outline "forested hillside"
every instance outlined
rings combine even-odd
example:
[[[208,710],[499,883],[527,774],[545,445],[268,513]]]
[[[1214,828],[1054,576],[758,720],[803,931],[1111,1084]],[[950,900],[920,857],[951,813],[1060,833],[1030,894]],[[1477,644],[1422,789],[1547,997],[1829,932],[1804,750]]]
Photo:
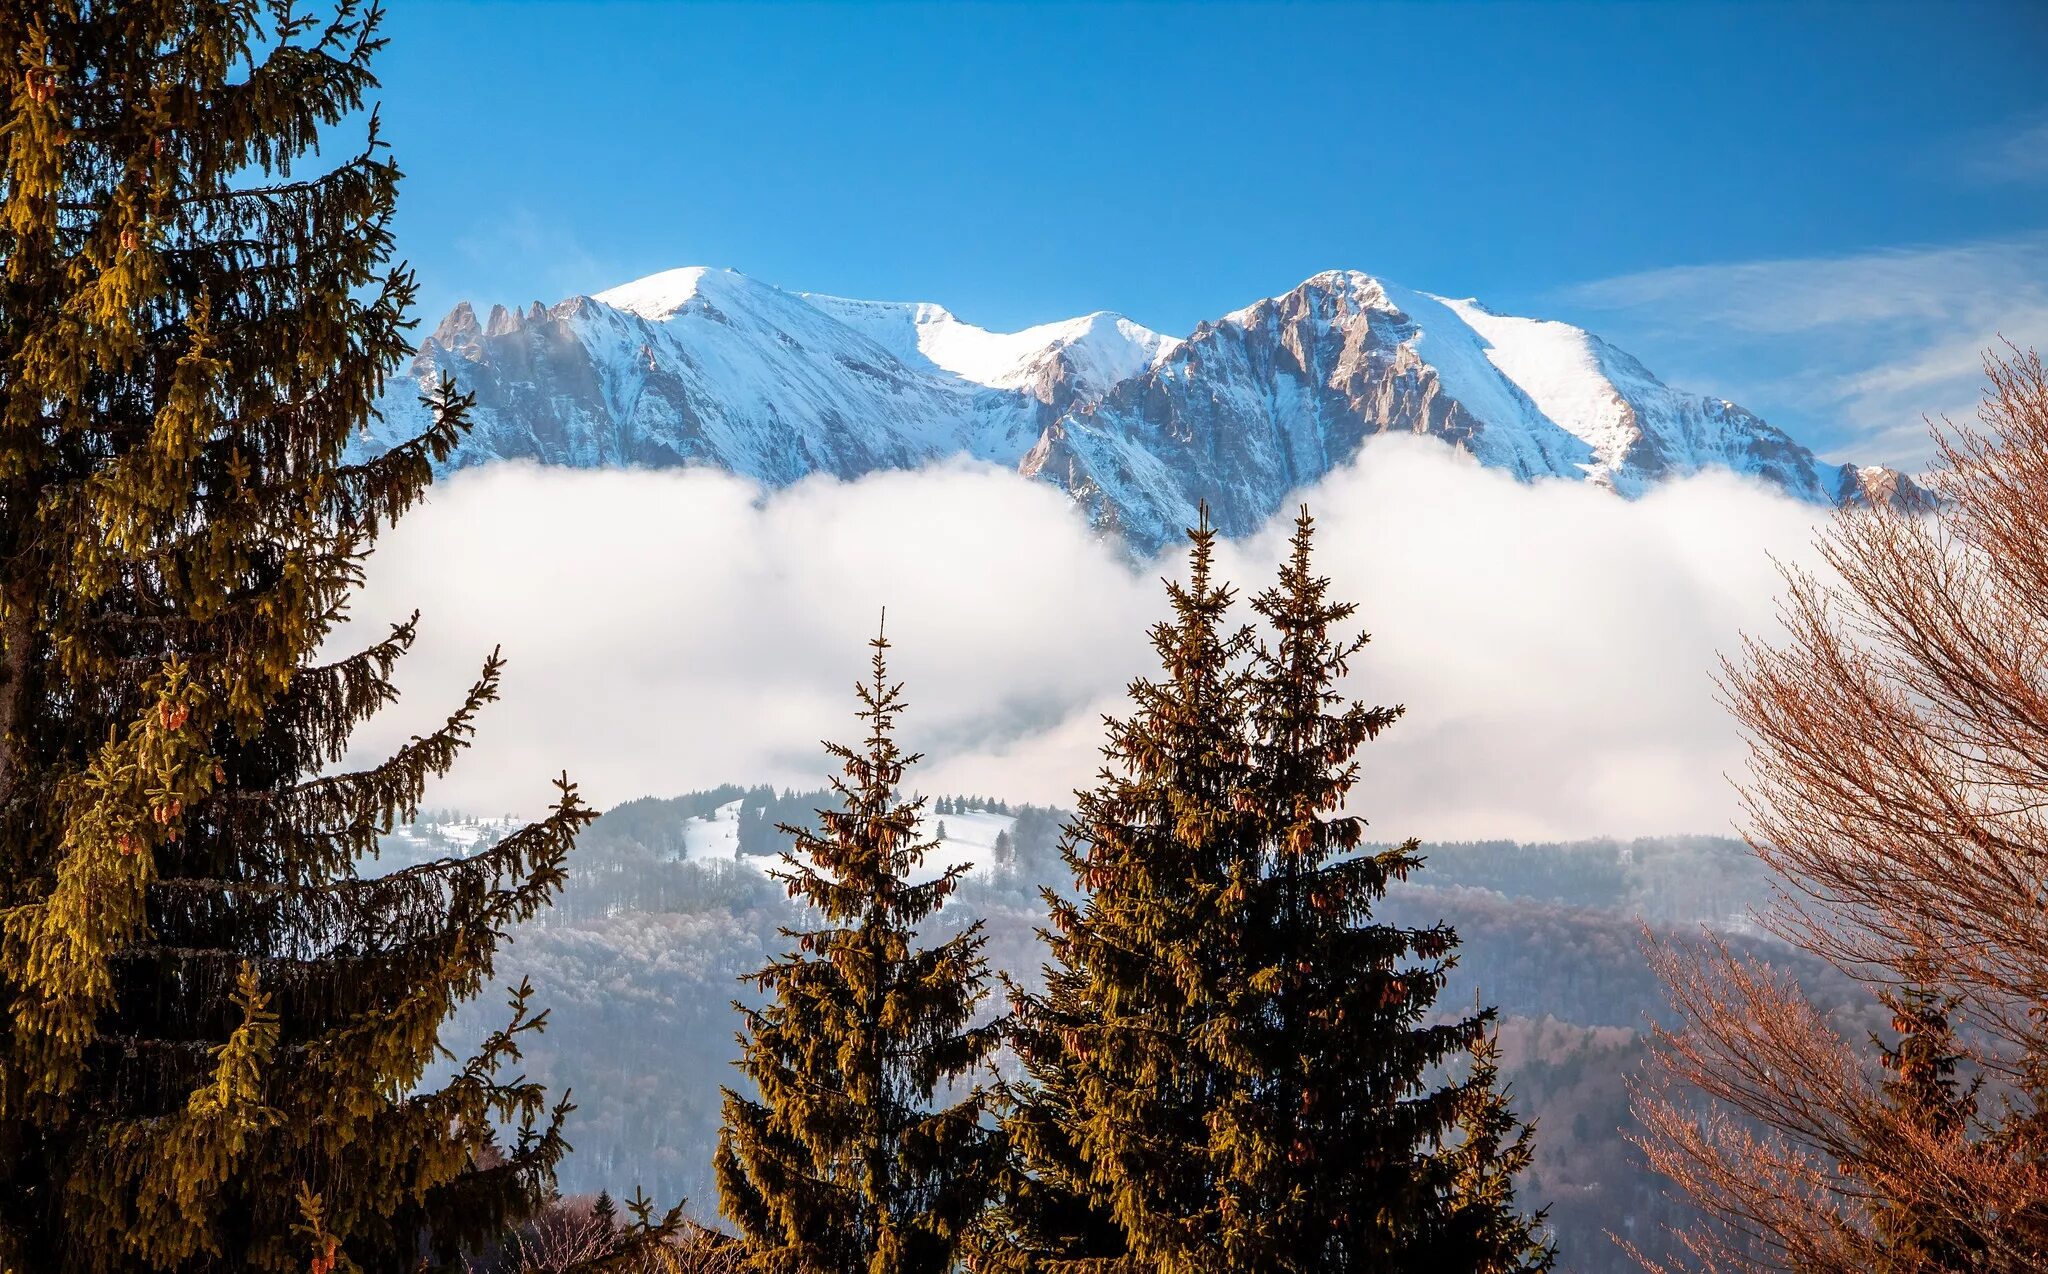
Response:
[[[688,1196],[699,1216],[712,1217],[711,1151],[719,1128],[720,1084],[732,1083],[740,976],[784,948],[777,930],[803,922],[781,883],[766,874],[789,839],[774,832],[777,822],[809,824],[828,794],[730,786],[664,799],[636,799],[605,814],[581,838],[560,904],[519,930],[501,970],[508,981],[528,976],[551,1013],[548,1033],[527,1045],[527,1067],[538,1079],[575,1088],[562,1188],[572,1194],[637,1182],[658,1197]],[[1685,1216],[1622,1135],[1629,1121],[1624,1076],[1641,1061],[1644,1022],[1667,1011],[1661,987],[1643,954],[1641,924],[1679,934],[1707,924],[1744,947],[1762,947],[1743,917],[1767,898],[1767,882],[1744,845],[1721,837],[1675,837],[1656,840],[1425,845],[1425,869],[1390,895],[1381,913],[1390,924],[1452,923],[1462,942],[1462,961],[1444,995],[1452,1011],[1478,997],[1501,1008],[1504,1064],[1519,1111],[1540,1120],[1536,1164],[1521,1194],[1533,1206],[1549,1205],[1564,1268],[1591,1272],[1635,1269],[1607,1231],[1657,1245],[1658,1227]],[[935,797],[930,818],[956,859],[980,864],[932,926],[934,939],[983,919],[991,965],[1036,986],[1042,961],[1040,885],[1063,881],[1055,848],[1065,812],[981,798]],[[442,811],[386,840],[384,867],[474,851],[510,823]],[[1846,1004],[1850,993],[1811,961],[1771,941],[1771,955]],[[488,1012],[458,1017],[456,1050],[489,1025]]]

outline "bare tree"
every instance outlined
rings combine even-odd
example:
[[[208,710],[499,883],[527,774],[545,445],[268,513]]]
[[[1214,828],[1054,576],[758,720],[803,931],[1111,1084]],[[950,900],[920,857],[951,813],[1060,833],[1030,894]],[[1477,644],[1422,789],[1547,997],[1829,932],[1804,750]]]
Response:
[[[693,1224],[678,1225],[672,1235],[656,1243],[630,1242],[631,1232],[612,1211],[591,1198],[558,1199],[507,1237],[495,1252],[469,1262],[469,1274],[731,1274],[739,1269],[736,1246],[725,1236]]]
[[[1787,570],[1782,639],[1749,641],[1723,668],[1726,702],[1750,738],[1751,774],[1743,790],[1749,843],[1784,882],[1764,923],[1785,940],[1825,959],[1892,1005],[1901,1031],[1921,1021],[1905,1004],[1936,1004],[1964,1063],[1985,1085],[1938,1118],[1886,1080],[1876,1050],[1851,1040],[1779,969],[1737,957],[1715,942],[1652,949],[1680,1025],[1655,1037],[1656,1068],[1635,1094],[1645,1153],[1709,1218],[1680,1237],[1683,1266],[1709,1271],[2048,1270],[2048,931],[2048,382],[2039,353],[2010,346],[1990,354],[1979,428],[1937,428],[1940,506],[1930,517],[1879,507],[1842,511],[1820,540],[1821,571]],[[1909,1208],[1922,1228],[1916,1241],[1884,1222]]]

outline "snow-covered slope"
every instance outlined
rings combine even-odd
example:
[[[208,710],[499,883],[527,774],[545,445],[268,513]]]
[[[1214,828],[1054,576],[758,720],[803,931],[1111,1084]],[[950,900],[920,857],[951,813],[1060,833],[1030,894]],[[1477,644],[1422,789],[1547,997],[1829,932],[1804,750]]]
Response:
[[[1719,466],[1759,475],[1812,501],[1840,498],[1841,472],[1817,464],[1808,450],[1730,401],[1678,391],[1661,382],[1637,360],[1591,333],[1564,323],[1496,315],[1475,300],[1439,301],[1483,345],[1488,361],[1526,394],[1541,413],[1589,444],[1596,455],[1589,477],[1626,495],[1638,495],[1659,478]]]
[[[447,812],[423,815],[414,822],[402,825],[380,838],[377,860],[360,866],[366,875],[380,875],[440,859],[465,859],[489,849],[525,825],[524,821],[509,815],[493,818]]]
[[[599,294],[519,311],[496,307],[481,325],[470,305],[459,305],[423,344],[404,383],[387,393],[380,433],[366,448],[417,432],[427,417],[418,399],[448,374],[477,397],[473,429],[456,462],[522,457],[575,466],[709,464],[777,485],[820,471],[851,477],[882,468],[904,468],[960,453],[1010,463],[1041,429],[1038,409],[1019,395],[907,365],[887,348],[794,295],[728,270],[688,269],[667,272]]]
[[[909,875],[912,881],[931,880],[954,866],[985,873],[997,863],[999,838],[1013,832],[1017,821],[1014,815],[986,810],[964,808],[942,815],[927,812],[921,834],[936,845]],[[682,859],[701,862],[716,861],[738,862],[765,873],[785,869],[786,864],[781,855],[787,844],[778,837],[776,854],[742,853],[739,822],[744,801],[736,799],[716,808],[709,814],[686,818],[681,825]]]
[[[875,340],[908,365],[923,365],[987,387],[1025,391],[1042,402],[1068,407],[1078,400],[1093,401],[1114,384],[1145,371],[1175,342],[1120,315],[1102,312],[1001,334],[963,322],[941,306],[927,303],[872,302],[805,293],[808,302]]]
[[[1637,360],[1591,333],[1563,323],[1498,315],[1480,304],[1405,289],[1354,271],[1327,271],[1173,340],[1106,312],[1005,333],[975,327],[934,304],[864,301],[787,291],[731,271],[693,266],[525,312],[495,308],[482,324],[466,302],[444,319],[382,404],[383,419],[358,448],[365,455],[418,431],[427,418],[418,398],[447,375],[476,396],[475,427],[453,464],[522,457],[575,466],[708,464],[779,486],[818,471],[847,477],[967,454],[1058,485],[1141,551],[1171,540],[1205,500],[1225,534],[1256,530],[1298,488],[1351,461],[1369,434],[1396,431],[1431,435],[1519,478],[1589,481],[1631,498],[1667,479],[1718,467],[1753,476],[1804,500],[1925,503],[1926,493],[1893,470],[1822,464],[1807,448],[1734,403],[1665,386]]]
[[[1567,324],[1495,316],[1474,301],[1453,301],[1391,285],[1357,272],[1336,270],[1202,326],[1147,370],[1052,425],[1024,461],[1023,470],[1059,484],[1138,544],[1158,544],[1192,521],[1202,501],[1224,534],[1246,534],[1263,524],[1290,493],[1350,459],[1371,433],[1404,432],[1431,435],[1521,478],[1585,480],[1633,498],[1666,479],[1719,467],[1749,474],[1812,503],[1864,498],[1873,490],[1909,503],[1924,497],[1908,478],[1820,463],[1812,452],[1736,404],[1667,387],[1631,356]]]

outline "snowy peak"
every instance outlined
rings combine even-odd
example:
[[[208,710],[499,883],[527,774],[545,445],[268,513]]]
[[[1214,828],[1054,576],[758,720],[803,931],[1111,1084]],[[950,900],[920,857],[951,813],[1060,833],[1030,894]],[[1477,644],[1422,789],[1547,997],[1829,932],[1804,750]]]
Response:
[[[1520,388],[1547,417],[1598,446],[1607,433],[1628,428],[1629,405],[1617,388],[1602,357],[1601,342],[1583,330],[1561,322],[1499,316],[1474,299],[1432,298],[1483,342],[1485,357],[1502,375]]]
[[[394,385],[381,406],[383,423],[364,451],[418,431],[425,421],[416,399],[446,374],[477,396],[473,427],[455,463],[524,458],[578,466],[707,464],[779,485],[819,471],[850,478],[882,468],[912,467],[961,453],[1010,464],[1043,427],[1036,405],[949,377],[934,376],[792,293],[731,270],[694,268],[670,271],[596,294],[521,311],[497,306],[480,328],[469,305],[458,306],[422,345],[406,384]]]
[[[423,343],[408,377],[393,382],[358,453],[371,454],[427,427],[419,397],[448,375],[477,398],[472,429],[451,464],[517,457],[576,466],[707,464],[778,486],[817,472],[847,478],[969,455],[1061,487],[1101,525],[1144,552],[1172,540],[1205,503],[1226,535],[1254,532],[1298,490],[1355,459],[1367,437],[1393,431],[1431,436],[1519,479],[1586,481],[1634,498],[1663,481],[1713,468],[1739,472],[1817,504],[1876,502],[1918,509],[1931,497],[1893,470],[1820,463],[1811,451],[1733,402],[1668,387],[1628,353],[1571,324],[1499,314],[1478,302],[1415,291],[1355,270],[1326,271],[1172,339],[1110,311],[1003,332],[975,326],[935,303],[868,301],[786,290],[728,269],[687,266],[544,307],[456,306]]]
[[[800,303],[883,350],[904,367],[919,372],[948,375],[975,387],[1024,391],[1045,404],[1059,398],[1062,411],[1076,400],[1089,400],[1147,367],[1175,342],[1120,315],[1101,312],[1006,333],[990,330],[962,321],[941,305],[923,302],[878,302],[808,293],[789,293],[726,268],[687,267],[654,274],[595,294],[591,301],[652,322],[665,323],[695,315],[727,320],[743,320],[777,329],[813,326],[809,315],[792,319],[789,308]]]
[[[1353,270],[1318,273],[1289,292],[1227,315],[1224,325],[1246,333],[1264,330],[1296,351],[1326,350],[1324,363],[1303,373],[1323,377],[1326,388],[1355,377],[1359,367],[1376,359],[1389,368],[1407,358],[1424,368],[1412,388],[1433,400],[1439,395],[1460,407],[1435,424],[1413,415],[1383,425],[1438,434],[1492,466],[1508,468],[1522,475],[1582,478],[1633,498],[1661,480],[1719,467],[1753,474],[1816,503],[1833,499],[1843,480],[1785,434],[1726,399],[1678,390],[1663,383],[1634,358],[1587,331],[1562,322],[1502,315],[1474,299],[1454,299],[1406,288]]]
[[[1246,329],[1286,317],[1311,317],[1326,321],[1341,321],[1374,311],[1395,312],[1384,284],[1373,276],[1356,270],[1329,270],[1315,274],[1287,292],[1262,299],[1222,317],[1217,324]]]
[[[1831,479],[1807,449],[1736,404],[1714,396],[1695,394],[1666,385],[1632,356],[1587,331],[1562,322],[1499,315],[1473,299],[1429,298],[1449,316],[1446,338],[1474,345],[1500,377],[1514,386],[1545,419],[1587,443],[1595,457],[1587,469],[1589,479],[1625,495],[1639,495],[1658,480],[1720,467],[1758,475],[1815,502],[1832,498]]]
[[[686,267],[662,272],[595,294],[592,299],[618,310],[654,321],[667,320],[699,297],[709,277],[718,290],[728,292],[746,282],[737,272],[706,267]]]
[[[1102,312],[1030,327],[1016,332],[996,332],[964,322],[939,304],[874,302],[807,293],[805,299],[825,313],[867,335],[909,365],[925,366],[989,388],[1020,390],[1049,403],[1064,389],[1068,398],[1091,399],[1149,366],[1175,342],[1120,315]]]
[[[1116,386],[1096,405],[1063,418],[1025,461],[1025,472],[1062,485],[1090,508],[1095,517],[1141,545],[1165,542],[1206,506],[1217,529],[1232,535],[1254,532],[1295,491],[1355,458],[1366,437],[1390,431],[1433,436],[1521,478],[1582,477],[1592,452],[1581,440],[1540,417],[1522,394],[1488,365],[1471,341],[1446,338],[1439,304],[1355,271],[1331,271],[1204,325],[1144,373]]]

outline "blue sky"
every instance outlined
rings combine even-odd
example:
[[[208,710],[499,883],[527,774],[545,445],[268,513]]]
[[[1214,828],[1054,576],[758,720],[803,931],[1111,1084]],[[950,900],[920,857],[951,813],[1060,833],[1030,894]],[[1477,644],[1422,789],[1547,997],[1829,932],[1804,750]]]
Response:
[[[2048,344],[2048,4],[977,5],[494,3],[400,0],[381,67],[387,133],[406,172],[400,247],[420,272],[429,322],[456,300],[552,301],[680,264],[728,265],[784,286],[876,298],[939,300],[966,320],[1001,329],[1107,308],[1174,334],[1325,268],[1344,265],[1515,312],[1567,318],[1602,332],[1676,383],[1733,397],[1838,457],[1915,462],[1923,411],[1968,411],[1977,349],[1994,334]]]

